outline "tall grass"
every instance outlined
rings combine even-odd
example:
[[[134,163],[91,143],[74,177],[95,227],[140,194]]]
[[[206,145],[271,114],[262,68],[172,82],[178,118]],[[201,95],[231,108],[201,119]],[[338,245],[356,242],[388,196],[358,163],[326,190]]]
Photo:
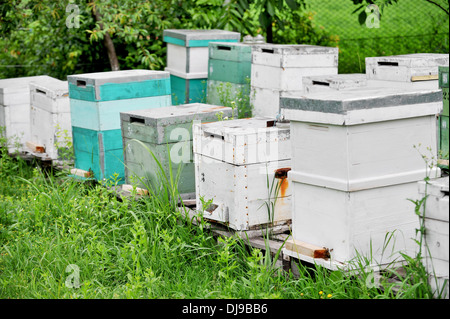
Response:
[[[321,299],[410,298],[427,298],[420,292],[421,288],[405,280],[398,288],[409,292],[402,295],[392,289],[381,289],[376,286],[368,285],[365,276],[351,276],[341,271],[331,271],[320,266],[297,264],[299,276],[278,269],[264,251],[247,246],[245,241],[237,236],[215,238],[208,230],[203,219],[199,219],[200,225],[194,225],[179,208],[178,193],[176,187],[178,174],[167,176],[161,168],[162,188],[150,188],[150,196],[117,198],[115,193],[102,185],[86,184],[64,176],[45,175],[40,168],[17,163],[8,156],[2,156],[0,164],[0,174],[9,178],[0,178],[0,298],[252,298]],[[76,274],[79,280],[72,280]]]

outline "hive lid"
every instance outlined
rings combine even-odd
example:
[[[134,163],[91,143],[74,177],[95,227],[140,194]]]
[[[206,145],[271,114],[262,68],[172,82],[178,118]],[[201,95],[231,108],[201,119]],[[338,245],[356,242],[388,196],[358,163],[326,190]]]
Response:
[[[31,92],[40,93],[44,94],[48,97],[54,99],[67,96],[69,95],[68,82],[53,78],[49,78],[51,79],[47,79],[36,81],[30,82],[29,88]]]
[[[83,86],[99,86],[103,84],[110,83],[115,83],[138,82],[156,79],[162,79],[169,78],[169,72],[163,71],[156,71],[150,70],[136,69],[134,70],[128,70],[114,71],[102,72],[79,74],[71,75],[67,76],[68,81],[70,84],[77,85],[77,81],[82,81]]]
[[[313,54],[311,55],[324,54],[333,54],[338,53],[338,48],[334,47],[330,47],[313,45],[308,45],[302,44],[298,45],[278,44],[259,44],[261,45],[255,46],[254,51],[264,53],[286,55],[308,55]]]
[[[272,118],[264,117],[256,117],[254,118],[233,120],[210,123],[206,123],[199,125],[195,123],[193,127],[194,135],[194,153],[201,154],[214,159],[235,165],[242,165],[272,162],[291,158],[290,139],[290,127],[280,127],[276,126]]]
[[[122,121],[130,122],[130,119],[141,119],[140,123],[147,125],[165,125],[183,122],[190,122],[196,119],[200,119],[222,112],[227,116],[231,116],[233,110],[229,107],[198,103],[192,103],[190,104],[186,104],[169,106],[162,108],[147,109],[127,112],[121,112],[121,117]]]
[[[348,125],[404,118],[437,114],[442,110],[442,90],[425,90],[392,88],[366,87],[364,88],[351,88],[346,90],[326,91],[300,95],[302,96],[286,96],[280,98],[280,107],[286,119],[291,120],[295,120],[342,125]]]
[[[181,128],[186,128],[191,132],[192,130],[192,123],[195,121],[217,121],[219,112],[224,117],[232,117],[232,109],[228,107],[199,103],[192,103],[160,108],[139,110],[135,111],[123,112],[120,115],[123,128],[125,122],[131,123],[136,123],[140,126],[147,126],[154,130],[154,135],[143,137],[146,141],[159,144],[169,142],[173,142],[170,137],[172,129]],[[125,132],[126,137],[134,138],[130,132]],[[189,138],[192,139],[192,133]]]
[[[30,82],[35,81],[40,81],[52,79],[54,79],[50,77],[45,75],[43,76],[39,76],[23,77],[17,78],[1,79],[0,82],[0,95],[12,93],[25,92],[29,92],[29,86]]]
[[[227,41],[236,42],[240,40],[240,33],[236,32],[214,29],[210,30],[194,29],[167,29],[163,31],[164,42],[170,43],[183,46],[190,47],[207,47],[210,41]]]

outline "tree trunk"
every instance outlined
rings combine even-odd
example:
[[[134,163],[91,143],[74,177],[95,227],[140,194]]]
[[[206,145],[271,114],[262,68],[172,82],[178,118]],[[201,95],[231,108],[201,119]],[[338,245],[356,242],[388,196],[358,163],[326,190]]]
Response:
[[[106,32],[103,39],[104,45],[107,51],[112,71],[116,71],[120,70],[120,68],[118,60],[116,53],[114,44],[108,32]],[[93,12],[96,22],[98,22],[101,29],[103,30],[103,24],[101,21],[101,16],[95,8]]]

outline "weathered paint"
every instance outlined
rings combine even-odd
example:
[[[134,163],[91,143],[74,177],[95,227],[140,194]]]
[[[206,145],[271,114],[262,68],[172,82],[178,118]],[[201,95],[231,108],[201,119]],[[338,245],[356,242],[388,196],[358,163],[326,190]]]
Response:
[[[104,178],[108,179],[112,178],[113,174],[117,173],[121,179],[120,183],[124,183],[125,179],[125,175],[122,138],[120,129],[103,131],[98,131],[75,127],[72,127],[73,142],[75,157],[75,168],[81,169],[87,171],[91,169],[94,173],[95,179],[100,180]]]
[[[218,120],[219,111],[225,116],[231,116],[232,108],[196,103],[168,107],[163,109],[151,109],[121,113],[122,129],[127,183],[131,183],[133,174],[145,180],[139,182],[139,186],[157,185],[160,169],[150,152],[152,152],[163,167],[163,171],[166,176],[170,176],[169,162],[172,164],[172,174],[176,176],[178,168],[182,167],[178,188],[180,194],[191,194],[195,196],[194,168],[192,150],[192,125],[194,121],[207,122],[213,122]]]
[[[289,147],[289,128],[277,128],[270,118],[253,118],[210,123],[194,124],[193,129],[194,137],[193,144],[194,148],[197,207],[201,208],[202,203],[200,199],[212,200],[213,206],[205,208],[204,218],[210,219],[225,223],[231,228],[237,230],[247,230],[270,223],[270,218],[265,204],[276,199],[275,212],[273,217],[275,222],[288,222],[291,217],[291,194],[289,184],[284,182],[280,184],[280,173],[276,173],[277,169],[287,169],[291,166]],[[269,194],[268,181],[275,188],[280,185],[279,194],[273,193]]]
[[[413,82],[413,77],[428,76],[438,76],[438,70],[439,66],[449,66],[449,58],[448,54],[420,53],[415,54],[411,54],[391,56],[373,57],[366,57],[366,74],[369,80],[382,80],[404,82]],[[428,77],[431,79],[435,77]]]
[[[92,130],[102,131],[107,130],[120,129],[120,112],[124,112],[134,110],[165,107],[171,105],[171,95],[163,95],[161,96],[156,96],[131,99],[115,100],[98,102],[92,101],[86,101],[74,99],[70,99],[70,106],[72,126],[84,128]]]
[[[449,281],[449,181],[448,177],[442,177],[440,178],[432,179],[426,183],[422,181],[418,183],[418,191],[420,199],[427,196],[423,222],[424,222],[425,232],[422,250],[424,259],[422,261],[428,273],[428,281],[434,292],[436,297],[438,293],[444,286],[445,280]],[[447,282],[447,286],[444,290],[445,296],[442,297],[449,299],[449,288]]]
[[[150,97],[157,96],[170,95],[171,90],[170,86],[169,73],[165,71],[135,70],[125,70],[123,71],[116,71],[92,73],[73,75],[67,77],[69,84],[69,97],[73,99],[96,102]]]
[[[172,93],[172,104],[177,105],[191,103],[205,103],[206,101],[207,82],[207,78],[194,79],[185,79],[181,77],[171,74],[170,79],[171,79]]]
[[[193,29],[167,29],[163,31],[163,41],[169,43],[187,47],[207,47],[209,43],[213,41],[230,42],[238,42],[240,39],[240,33],[222,30],[212,29],[213,30]]]

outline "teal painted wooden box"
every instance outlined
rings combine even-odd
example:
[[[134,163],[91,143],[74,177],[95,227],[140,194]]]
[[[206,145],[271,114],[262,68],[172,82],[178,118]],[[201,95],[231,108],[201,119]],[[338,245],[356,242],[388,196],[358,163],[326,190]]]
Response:
[[[208,79],[218,81],[229,82],[237,84],[248,84],[251,73],[252,50],[253,44],[216,42],[209,44],[209,56]]]
[[[178,185],[179,192],[186,198],[195,196],[195,184],[192,145],[192,125],[194,121],[209,122],[217,121],[219,113],[223,116],[231,116],[232,112],[231,108],[198,103],[193,103],[169,107],[162,109],[154,109],[125,112],[121,113],[121,119],[125,164],[126,184],[138,183],[138,187],[158,187],[159,177],[161,173],[170,178],[170,163],[172,167],[172,173],[175,177],[180,167],[181,173]],[[149,151],[152,152],[163,168],[163,173],[157,163]]]
[[[179,105],[191,103],[205,103],[207,94],[207,78],[188,79],[178,76],[171,74],[170,78],[171,82],[172,94],[172,105]]]
[[[123,151],[121,129],[102,131],[97,131],[76,127],[72,127],[73,141],[75,156],[75,167],[85,171],[92,171],[96,180],[101,180],[105,179],[114,180],[114,174],[118,174],[119,184],[123,184],[125,180],[125,174],[123,162]]]
[[[69,75],[67,79],[69,83],[69,98],[74,99],[88,101],[106,101],[130,99],[157,96],[170,95],[171,91],[168,72],[161,71],[141,70],[136,70],[128,70]]]

